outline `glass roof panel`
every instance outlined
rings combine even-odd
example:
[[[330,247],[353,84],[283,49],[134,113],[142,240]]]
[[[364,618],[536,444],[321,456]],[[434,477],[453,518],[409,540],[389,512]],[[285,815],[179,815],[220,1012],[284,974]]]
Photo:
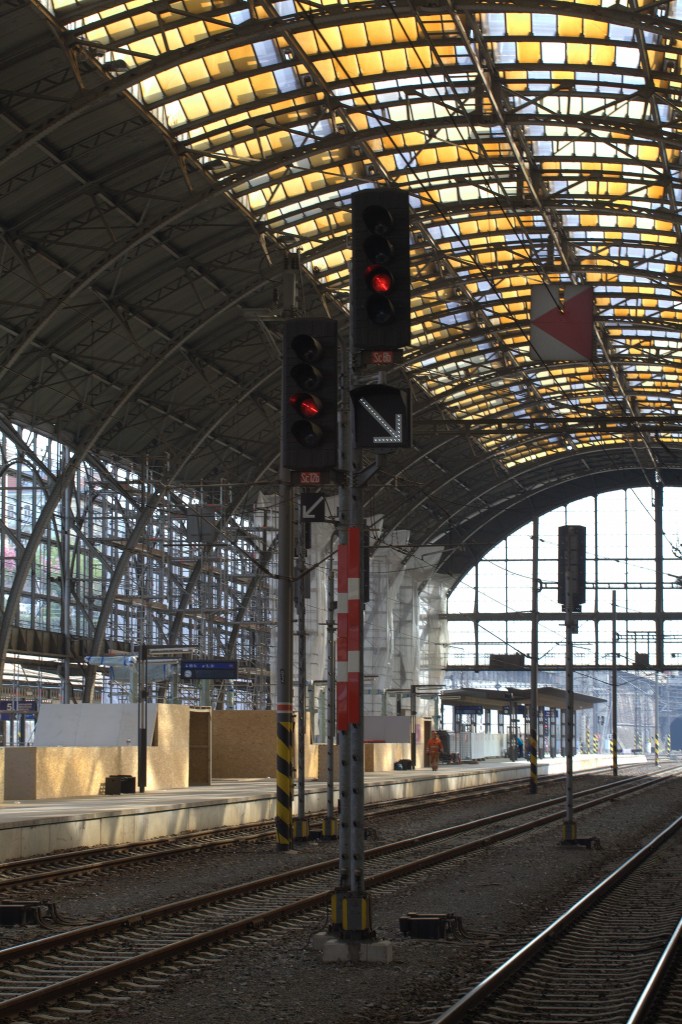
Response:
[[[296,249],[305,271],[344,305],[349,301],[349,201],[356,190],[389,183],[410,193],[414,217],[413,343],[403,362],[417,385],[476,434],[478,442],[508,466],[576,448],[621,445],[626,431],[573,422],[596,414],[654,416],[681,412],[682,376],[676,361],[682,321],[682,233],[677,212],[682,201],[682,68],[682,1],[635,7],[612,0],[561,1],[549,12],[541,3],[520,12],[512,2],[461,13],[414,3],[410,16],[364,0],[249,0],[181,0],[162,6],[141,0],[112,5],[105,0],[52,0],[50,7],[76,43],[104,63],[124,60],[123,82],[264,230],[284,247]],[[592,362],[543,365],[531,347],[531,288],[548,285],[563,289],[586,282],[594,288],[595,354]],[[535,430],[515,434],[515,421],[533,422]],[[492,416],[510,431],[482,429]],[[570,410],[572,430],[555,428]]]

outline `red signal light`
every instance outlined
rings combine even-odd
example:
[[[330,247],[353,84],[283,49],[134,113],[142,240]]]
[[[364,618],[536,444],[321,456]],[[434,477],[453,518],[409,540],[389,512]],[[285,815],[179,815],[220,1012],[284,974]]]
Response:
[[[312,419],[320,415],[322,411],[322,403],[316,396],[306,393],[298,393],[290,396],[289,402],[295,409],[298,414],[308,419]]]
[[[324,318],[294,318],[286,322],[283,341],[282,402],[282,437],[281,464],[283,468],[307,473],[336,468],[338,461],[337,443],[338,439],[338,373],[337,326],[335,320]]]
[[[392,290],[394,281],[392,274],[386,268],[379,266],[371,266],[367,268],[366,277],[368,286],[372,292],[379,294],[387,294]]]
[[[409,199],[406,193],[394,188],[361,189],[353,196],[352,209],[351,322],[352,343],[355,348],[370,351],[389,351],[408,346],[410,342],[410,260]],[[305,389],[316,392],[315,386]]]

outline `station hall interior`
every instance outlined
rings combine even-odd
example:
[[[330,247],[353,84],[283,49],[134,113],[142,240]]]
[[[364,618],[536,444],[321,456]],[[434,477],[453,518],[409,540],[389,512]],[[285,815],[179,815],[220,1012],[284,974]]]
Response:
[[[682,324],[682,22],[679,3],[458,4],[449,0],[313,3],[303,0],[6,0],[0,11],[0,231],[0,500],[1,506],[0,729],[4,799],[98,793],[106,776],[135,773],[140,704],[149,705],[149,788],[204,784],[213,777],[274,774],[283,631],[288,633],[293,714],[306,741],[305,774],[323,774],[337,660],[340,537],[351,513],[362,534],[362,703],[369,770],[390,770],[403,757],[424,766],[423,744],[432,729],[453,736],[453,753],[470,758],[502,755],[530,730],[527,701],[509,699],[533,684],[546,694],[565,688],[567,627],[559,565],[561,528],[579,526],[585,533],[584,594],[570,621],[577,752],[609,754],[616,710],[620,749],[682,751],[682,366],[679,335]],[[310,482],[282,463],[282,355],[291,323],[332,323],[342,358],[338,411],[347,428],[350,392],[399,395],[410,435],[383,434]],[[406,197],[409,225],[409,337],[383,360],[369,360],[354,337],[353,204],[387,192]],[[561,751],[561,733],[548,695],[539,722],[543,758]],[[64,748],[79,751],[71,782],[60,768]],[[182,735],[182,757],[173,763],[171,738]],[[282,577],[294,608],[283,618]],[[291,536],[283,562],[284,508]]]

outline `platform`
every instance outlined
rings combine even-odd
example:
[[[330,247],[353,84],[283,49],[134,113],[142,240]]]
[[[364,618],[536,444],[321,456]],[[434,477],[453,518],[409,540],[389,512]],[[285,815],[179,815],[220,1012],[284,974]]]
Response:
[[[217,779],[210,786],[120,795],[0,803],[0,862],[77,848],[113,845],[223,826],[236,826],[274,820],[276,813],[276,786],[274,778],[254,779]],[[365,805],[473,788],[498,782],[529,778],[530,768],[528,761],[489,760],[441,767],[438,771],[423,769],[365,774]],[[327,803],[327,785],[325,780],[309,780],[305,786],[305,812],[325,814]],[[583,755],[573,758],[575,772],[610,766],[611,755]],[[562,773],[565,766],[564,758],[542,759],[538,764],[538,777]],[[293,814],[298,814],[297,799],[293,799]],[[625,757],[627,761],[645,760]]]

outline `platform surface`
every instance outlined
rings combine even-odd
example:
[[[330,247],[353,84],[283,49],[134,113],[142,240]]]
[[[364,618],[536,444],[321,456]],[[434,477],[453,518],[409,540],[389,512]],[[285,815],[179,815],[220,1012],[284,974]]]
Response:
[[[277,814],[275,778],[215,779],[211,785],[140,793],[0,803],[0,862],[64,850],[139,841],[214,827],[251,824],[274,819]],[[365,774],[365,804],[424,796],[436,793],[469,789],[501,781],[530,778],[530,764],[524,760],[487,759],[477,762],[442,766],[435,772],[427,768],[383,773],[369,772]],[[324,815],[327,807],[327,780],[306,780],[304,812]],[[610,755],[584,755],[573,758],[575,772],[607,767],[611,762]],[[538,763],[538,777],[562,773],[565,767],[564,758],[542,758]],[[297,785],[294,781],[293,815],[298,815]],[[338,787],[334,785],[334,805],[338,799]]]

